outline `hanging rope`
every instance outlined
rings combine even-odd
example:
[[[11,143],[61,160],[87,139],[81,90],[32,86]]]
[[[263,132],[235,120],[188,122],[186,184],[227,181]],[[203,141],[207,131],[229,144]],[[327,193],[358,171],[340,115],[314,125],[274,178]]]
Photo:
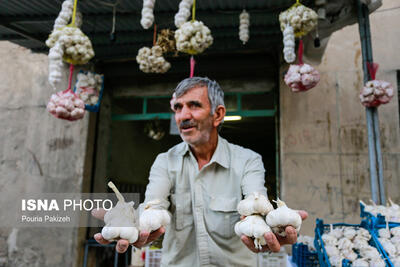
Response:
[[[299,64],[302,65],[303,65],[303,49],[304,51],[303,44],[303,40],[301,39],[300,38],[298,52],[298,56]]]
[[[156,44],[157,30],[157,26],[154,22],[154,26],[153,41],[153,46],[157,45]]]
[[[190,58],[190,77],[191,79],[194,75],[194,73],[195,63],[196,63],[194,59],[193,54]]]
[[[67,87],[66,91],[72,91],[71,88],[72,84],[72,80],[74,69],[74,65],[72,64],[70,64],[70,68],[69,69],[70,73],[69,73],[68,88]]]
[[[77,7],[77,0],[74,0],[73,12],[71,25],[75,26],[76,11]]]
[[[367,66],[368,70],[371,80],[375,80],[376,77],[376,73],[378,69],[379,65],[379,64],[371,62],[367,62]]]
[[[192,22],[195,21],[195,17],[196,5],[196,0],[193,0],[192,13]]]

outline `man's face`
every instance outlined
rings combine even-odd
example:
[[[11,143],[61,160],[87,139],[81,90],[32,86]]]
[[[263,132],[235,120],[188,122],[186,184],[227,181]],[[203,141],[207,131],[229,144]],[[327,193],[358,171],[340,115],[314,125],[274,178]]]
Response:
[[[213,117],[211,114],[211,106],[208,97],[207,87],[195,87],[186,92],[185,94],[176,99],[173,105],[173,108],[175,112],[175,119],[182,139],[189,144],[194,145],[200,145],[208,142],[213,128]]]

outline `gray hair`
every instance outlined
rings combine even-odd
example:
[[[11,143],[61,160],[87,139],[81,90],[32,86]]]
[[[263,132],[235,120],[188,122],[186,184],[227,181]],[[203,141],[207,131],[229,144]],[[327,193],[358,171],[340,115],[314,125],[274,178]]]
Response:
[[[206,77],[193,77],[191,78],[187,78],[181,81],[176,87],[175,92],[176,97],[180,97],[188,91],[193,88],[199,86],[203,87],[203,86],[207,87],[209,101],[211,106],[211,115],[215,113],[216,108],[220,105],[225,107],[224,100],[224,93],[217,82],[213,81]]]

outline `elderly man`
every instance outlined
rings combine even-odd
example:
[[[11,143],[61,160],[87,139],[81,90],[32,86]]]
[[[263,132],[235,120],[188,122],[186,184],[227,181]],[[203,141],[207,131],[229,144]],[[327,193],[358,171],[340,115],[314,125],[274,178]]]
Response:
[[[145,197],[145,202],[155,199],[163,200],[163,207],[170,210],[172,214],[171,224],[165,229],[161,228],[151,233],[141,232],[138,240],[133,246],[140,247],[156,239],[165,232],[162,255],[162,266],[256,266],[256,255],[250,251],[257,252],[251,239],[245,236],[239,237],[234,234],[234,225],[240,219],[236,209],[238,202],[245,196],[255,191],[268,195],[264,186],[264,168],[260,155],[248,149],[229,143],[217,134],[225,115],[224,94],[219,85],[207,78],[194,77],[183,80],[176,88],[171,104],[179,130],[183,142],[171,148],[168,152],[158,155],[151,169]],[[295,228],[288,226],[286,230],[287,238],[278,237],[271,233],[265,235],[267,244],[261,251],[280,251],[280,245],[295,243],[297,238]],[[129,244],[127,240],[118,240],[117,252],[125,252]],[[108,243],[97,233],[94,238],[101,244]],[[304,212],[299,212],[303,219],[308,215]]]

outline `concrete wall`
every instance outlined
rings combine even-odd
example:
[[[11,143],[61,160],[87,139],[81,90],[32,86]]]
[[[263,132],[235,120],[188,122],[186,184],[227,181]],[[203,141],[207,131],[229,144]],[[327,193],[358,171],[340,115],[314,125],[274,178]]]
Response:
[[[33,54],[28,50],[8,42],[0,42],[0,135],[1,139],[0,146],[0,202],[2,206],[0,213],[0,221],[4,221],[8,214],[8,207],[21,204],[21,195],[27,193],[48,193],[81,192],[84,181],[90,173],[84,173],[85,165],[91,164],[86,157],[86,153],[89,124],[89,117],[87,113],[84,119],[76,122],[70,122],[57,119],[51,116],[46,110],[46,105],[53,91],[47,82],[48,70],[47,56],[42,54]],[[77,242],[78,228],[25,228],[15,229],[3,227],[0,230],[0,266],[73,266],[79,246]],[[65,76],[60,88],[66,88],[67,84]]]
[[[281,122],[280,133],[281,131],[282,196],[292,207],[307,210],[311,216],[304,224],[303,233],[312,235],[316,217],[322,218],[329,222],[360,222],[359,213],[359,199],[370,200],[370,181],[365,108],[361,105],[358,97],[360,89],[363,85],[363,78],[361,58],[361,49],[357,23],[335,32],[331,37],[320,65],[316,67],[322,76],[318,86],[307,92],[294,94],[282,81],[280,86]],[[400,9],[389,9],[398,6],[397,0],[385,0],[382,7],[370,16],[374,61],[380,64],[377,78],[389,81],[397,88],[396,71],[400,69],[400,55],[397,51],[400,38]],[[400,202],[400,146],[398,97],[397,93],[391,102],[379,108],[382,149],[383,153],[386,194],[398,203]],[[281,70],[287,70],[287,66]]]

